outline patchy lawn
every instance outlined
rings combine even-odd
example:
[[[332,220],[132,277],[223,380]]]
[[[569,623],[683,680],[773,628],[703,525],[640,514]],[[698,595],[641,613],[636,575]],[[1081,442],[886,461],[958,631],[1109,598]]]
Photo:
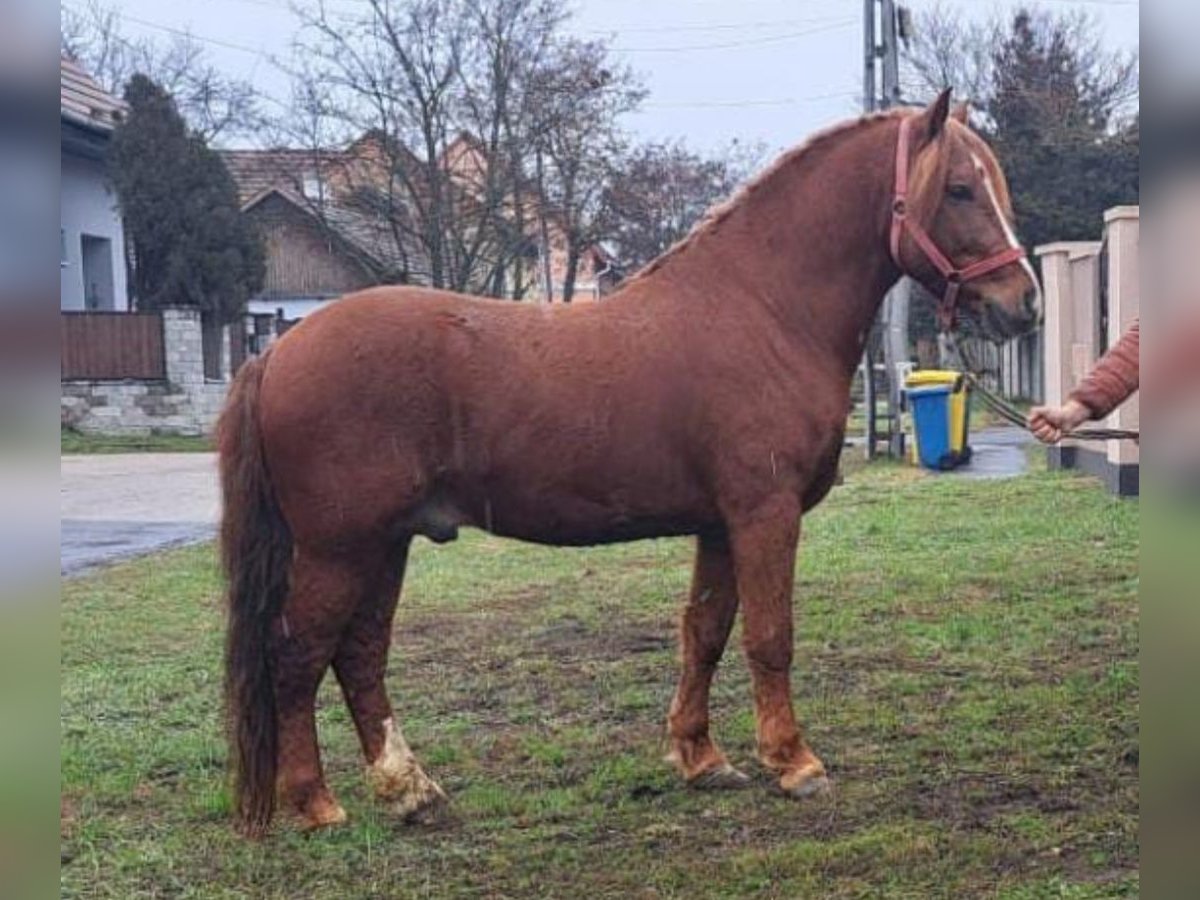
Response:
[[[205,452],[214,450],[212,437],[160,434],[136,435],[107,435],[87,434],[65,427],[60,430],[60,454],[101,454],[143,452]]]
[[[753,724],[745,662],[731,651],[713,689],[714,730],[734,761],[758,775],[749,791],[713,796],[683,789],[665,762],[664,718],[675,680],[674,614],[687,586],[691,544],[675,539],[584,551],[523,546],[475,533],[442,549],[418,542],[397,621],[388,682],[406,734],[430,772],[451,794],[453,815],[437,828],[402,827],[373,805],[361,777],[352,726],[331,678],[322,690],[320,723],[329,777],[352,822],[340,829],[306,836],[281,827],[259,845],[242,841],[230,828],[220,721],[220,585],[211,546],[178,551],[65,584],[62,611],[61,887],[64,897],[281,897],[452,896],[623,897],[1114,897],[1138,891],[1138,506],[1109,498],[1089,479],[1043,471],[1000,484],[924,476],[895,465],[856,469],[807,522],[797,589],[797,706],[837,785],[833,796],[801,804],[769,794],[767,775],[752,764]]]

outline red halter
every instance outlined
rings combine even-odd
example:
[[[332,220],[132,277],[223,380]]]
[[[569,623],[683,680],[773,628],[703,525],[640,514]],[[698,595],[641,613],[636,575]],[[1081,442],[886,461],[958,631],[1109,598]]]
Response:
[[[940,249],[922,226],[908,216],[907,201],[911,118],[904,118],[900,125],[896,156],[895,182],[890,237],[890,250],[894,263],[904,272],[899,253],[902,235],[906,231],[945,280],[945,289],[938,306],[938,320],[942,329],[947,332],[953,328],[956,317],[957,297],[962,284],[981,277],[995,270],[1018,261],[1026,256],[1022,247],[1012,247],[962,268],[957,267]]]

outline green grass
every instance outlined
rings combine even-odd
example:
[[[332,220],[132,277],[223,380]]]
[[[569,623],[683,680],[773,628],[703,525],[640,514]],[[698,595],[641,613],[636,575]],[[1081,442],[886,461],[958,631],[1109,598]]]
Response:
[[[349,719],[331,682],[322,688],[320,722],[328,776],[352,821],[339,830],[304,836],[280,826],[260,844],[246,843],[230,830],[220,719],[220,584],[211,546],[181,550],[65,584],[62,610],[62,894],[75,897],[511,897],[1115,897],[1138,892],[1138,507],[1107,497],[1091,480],[1047,471],[995,483],[928,477],[896,465],[847,468],[847,481],[806,522],[796,591],[798,708],[837,785],[832,797],[798,804],[770,794],[768,776],[753,764],[753,723],[745,664],[735,649],[726,660],[713,691],[714,731],[734,760],[756,775],[751,790],[712,796],[683,789],[664,762],[663,720],[675,678],[673,620],[688,579],[690,543],[664,540],[589,550],[540,549],[473,533],[446,547],[417,544],[397,622],[388,680],[407,738],[453,799],[450,821],[428,828],[402,826],[367,797]]]
[[[68,428],[61,428],[60,433],[60,454],[100,454],[146,452],[197,452],[212,451],[212,437],[163,434],[131,435],[109,435],[87,434]]]

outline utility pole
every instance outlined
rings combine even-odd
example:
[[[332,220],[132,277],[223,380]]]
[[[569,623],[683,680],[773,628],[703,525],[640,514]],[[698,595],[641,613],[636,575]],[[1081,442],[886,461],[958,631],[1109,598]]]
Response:
[[[881,20],[879,55],[881,62],[882,90],[882,107],[887,108],[898,105],[901,99],[899,79],[899,52],[896,3],[892,0],[880,0]]]
[[[908,360],[908,331],[910,287],[906,278],[902,278],[886,295],[884,306],[884,359],[888,382],[889,438],[889,457],[902,458],[904,454],[904,435],[901,418],[903,395],[899,374],[902,363]],[[901,100],[899,77],[899,48],[896,7],[894,0],[881,0],[881,29],[882,107],[888,108],[898,105]]]
[[[877,96],[875,70],[876,66],[875,11],[878,0],[864,0],[864,68],[863,91],[863,110],[865,114],[875,110],[877,102]]]
[[[863,32],[864,36],[863,114],[875,111],[877,101],[875,24],[877,0],[864,0]],[[876,447],[876,404],[871,335],[869,331],[865,341],[862,361],[863,385],[865,455],[868,460],[874,459]]]
[[[900,103],[898,19],[895,0],[864,0],[864,80],[863,99],[864,113],[880,108],[887,109]],[[882,309],[884,365],[888,388],[888,453],[894,457],[903,457],[904,441],[900,412],[902,397],[899,376],[900,364],[908,358],[909,287],[902,280],[886,295]],[[873,458],[878,434],[875,400],[874,372],[869,344],[864,357],[864,401],[866,405],[867,458]]]

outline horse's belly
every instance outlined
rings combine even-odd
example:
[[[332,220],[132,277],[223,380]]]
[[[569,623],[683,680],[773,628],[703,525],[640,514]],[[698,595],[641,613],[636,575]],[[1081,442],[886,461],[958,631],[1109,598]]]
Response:
[[[681,502],[682,497],[665,498],[659,505],[642,498],[638,503],[625,502],[619,497],[593,497],[569,491],[507,490],[493,489],[468,495],[460,505],[464,509],[463,524],[478,527],[497,535],[550,545],[583,546],[696,533],[713,524],[717,515],[701,498],[689,497],[690,502]]]
[[[494,523],[489,531],[497,535],[551,546],[590,546],[654,538],[670,537],[694,534],[704,529],[697,520],[687,517],[661,517],[600,523],[591,521],[559,521],[549,525],[526,521]]]

